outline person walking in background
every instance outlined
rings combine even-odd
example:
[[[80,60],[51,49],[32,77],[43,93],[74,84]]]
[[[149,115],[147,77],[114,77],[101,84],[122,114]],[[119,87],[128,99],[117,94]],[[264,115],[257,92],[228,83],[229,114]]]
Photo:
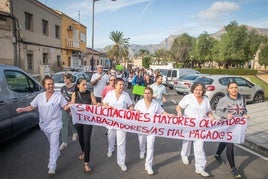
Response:
[[[116,75],[115,77],[115,75],[111,75],[109,78],[109,84],[107,85],[106,86],[103,90],[102,93],[102,99],[104,99],[104,98],[109,91],[114,90],[115,86]],[[108,135],[107,131],[105,134],[106,135]]]
[[[102,92],[102,99],[104,99],[104,98],[109,91],[114,90],[115,86],[115,82],[116,78],[115,75],[111,75],[109,78],[109,84],[105,86],[105,87]]]
[[[138,74],[134,76],[133,81],[132,79],[132,83],[133,87],[135,85],[141,86],[144,86],[144,80],[142,72],[142,70],[138,70]],[[133,94],[134,98],[134,103],[135,103],[140,99],[140,95],[137,94]]]
[[[166,102],[166,87],[162,84],[163,78],[163,76],[162,75],[158,75],[157,77],[156,75],[155,83],[149,86],[153,89],[153,98],[157,100],[156,101],[162,106],[160,107],[163,107],[163,103]]]
[[[195,118],[197,124],[199,120],[200,120],[204,118],[209,117],[210,120],[215,120],[214,116],[213,116],[209,100],[206,96],[204,96],[206,87],[201,83],[194,83],[191,87],[190,92],[191,90],[191,93],[183,97],[183,98],[179,103],[176,108],[179,117],[183,116],[182,110],[184,110],[184,116],[192,118]],[[203,140],[199,139],[195,140],[196,141],[183,140],[182,148],[181,153],[182,161],[185,165],[189,165],[189,161],[188,158],[190,154],[192,142],[193,142],[194,147],[195,167],[195,172],[207,178],[210,174],[205,171],[206,162],[206,158],[203,145],[205,145],[204,144]]]
[[[81,147],[82,153],[83,154],[79,155],[79,159],[82,160],[84,159],[84,171],[87,172],[91,171],[91,169],[89,165],[90,157],[91,145],[91,141],[92,125],[80,124],[75,124],[76,129],[78,134],[80,147]],[[81,78],[77,80],[76,89],[74,93],[72,93],[71,103],[73,104],[77,103],[82,104],[96,104],[95,98],[91,92],[87,90],[87,83],[85,79]]]
[[[234,117],[243,117],[247,119],[248,118],[247,113],[246,105],[244,97],[239,93],[238,92],[238,86],[236,82],[230,82],[227,86],[227,93],[224,97],[220,99],[218,104],[216,108],[216,114],[222,119],[226,119],[228,120]],[[233,143],[229,143],[221,142],[218,147],[215,157],[216,160],[221,164],[225,164],[225,160],[222,159],[221,155],[224,149],[226,148],[226,154],[231,170],[231,174],[236,178],[241,178],[241,176],[238,171],[235,165],[234,156],[234,145]]]
[[[151,78],[149,74],[145,74],[144,79],[144,86],[147,87],[148,87],[154,83],[154,82]]]
[[[120,109],[126,109],[133,110],[133,107],[132,102],[127,92],[124,91],[124,80],[121,78],[117,78],[115,82],[115,89],[107,93],[103,100],[103,105],[109,107]],[[108,148],[107,157],[111,157],[114,150],[115,140],[115,136],[116,134],[117,146],[117,163],[121,169],[123,171],[127,171],[127,166],[125,165],[126,153],[126,132],[124,131],[112,129],[108,129]]]
[[[142,134],[138,134],[139,147],[140,151],[140,159],[144,159],[145,155],[145,146],[147,142],[147,148],[145,164],[145,170],[149,175],[153,175],[154,173],[152,166],[154,151],[154,147],[155,135],[151,134],[147,135]],[[153,99],[153,92],[152,88],[148,87],[146,87],[144,91],[144,98],[138,101],[135,106],[134,109],[139,112],[147,113],[151,115],[158,114],[163,114],[165,113],[163,109],[158,102]]]
[[[54,91],[54,80],[49,76],[44,76],[46,77],[42,80],[42,84],[45,90],[46,91],[37,95],[30,104],[29,106],[22,108],[18,108],[15,110],[19,113],[24,112],[28,112],[38,108],[39,116],[39,124],[40,128],[46,136],[49,142],[50,147],[49,148],[50,152],[49,153],[49,162],[48,167],[49,169],[48,174],[55,174],[56,166],[56,161],[60,155],[59,142],[60,131],[62,127],[62,109],[67,110],[69,109],[68,105],[68,101],[63,97],[61,93]]]
[[[97,102],[100,103],[101,103],[102,97],[102,91],[108,83],[108,79],[109,79],[108,75],[103,72],[103,68],[102,65],[98,65],[97,68],[97,73],[94,73],[92,76],[91,81],[91,85],[94,86],[94,95],[96,99]]]
[[[77,139],[77,133],[71,119],[71,116],[69,112],[70,111],[62,110],[62,124],[61,135],[62,143],[60,146],[60,150],[62,150],[66,148],[67,147],[68,131],[69,126],[69,122],[71,122],[71,127],[73,135],[72,136],[72,141],[76,141]],[[65,99],[69,102],[71,101],[71,96],[75,89],[75,85],[72,82],[73,76],[69,73],[68,73],[64,75],[64,81],[65,85],[61,87],[61,90],[60,90]]]

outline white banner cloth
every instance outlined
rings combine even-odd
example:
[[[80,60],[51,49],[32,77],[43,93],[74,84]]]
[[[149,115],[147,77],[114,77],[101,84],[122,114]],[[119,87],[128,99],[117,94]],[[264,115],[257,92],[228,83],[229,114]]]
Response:
[[[148,113],[144,113],[122,109],[110,108],[102,106],[98,106],[83,104],[75,104],[71,106],[71,111],[73,124],[79,123],[80,124],[94,125],[121,130],[128,132],[144,134],[152,134],[156,136],[179,139],[190,140],[195,140],[200,139],[204,141],[220,142],[243,143],[245,138],[247,121],[245,118],[237,117],[231,119],[210,121],[208,118],[200,119],[185,117],[170,116],[157,114],[153,115],[149,115]]]

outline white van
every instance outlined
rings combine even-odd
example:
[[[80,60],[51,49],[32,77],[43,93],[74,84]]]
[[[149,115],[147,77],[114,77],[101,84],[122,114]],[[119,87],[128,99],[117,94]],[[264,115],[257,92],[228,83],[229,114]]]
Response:
[[[171,68],[173,69],[169,69],[167,73],[166,86],[167,86],[171,89],[173,89],[174,81],[182,76],[190,74],[197,74],[201,73],[193,69],[189,68]]]

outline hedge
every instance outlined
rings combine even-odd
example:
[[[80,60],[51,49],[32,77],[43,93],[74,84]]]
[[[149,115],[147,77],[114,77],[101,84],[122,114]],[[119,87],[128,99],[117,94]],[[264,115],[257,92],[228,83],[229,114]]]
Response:
[[[220,74],[237,75],[256,75],[258,71],[258,70],[242,69],[213,69],[195,68],[195,70],[196,70],[203,74]]]

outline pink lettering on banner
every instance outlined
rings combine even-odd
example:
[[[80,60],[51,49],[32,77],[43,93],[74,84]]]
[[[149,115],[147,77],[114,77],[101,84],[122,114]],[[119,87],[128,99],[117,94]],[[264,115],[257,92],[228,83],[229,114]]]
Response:
[[[140,112],[101,106],[97,106],[82,104],[75,104],[71,106],[71,111],[73,123],[79,123],[89,125],[94,125],[116,129],[128,132],[144,134],[170,138],[192,140],[196,140],[200,139],[204,141],[221,142],[243,143],[246,131],[246,119],[237,117],[218,121],[216,120],[212,121],[207,118],[203,119],[197,119],[189,117],[184,117],[161,115],[157,114],[151,115],[147,113],[142,113]]]

